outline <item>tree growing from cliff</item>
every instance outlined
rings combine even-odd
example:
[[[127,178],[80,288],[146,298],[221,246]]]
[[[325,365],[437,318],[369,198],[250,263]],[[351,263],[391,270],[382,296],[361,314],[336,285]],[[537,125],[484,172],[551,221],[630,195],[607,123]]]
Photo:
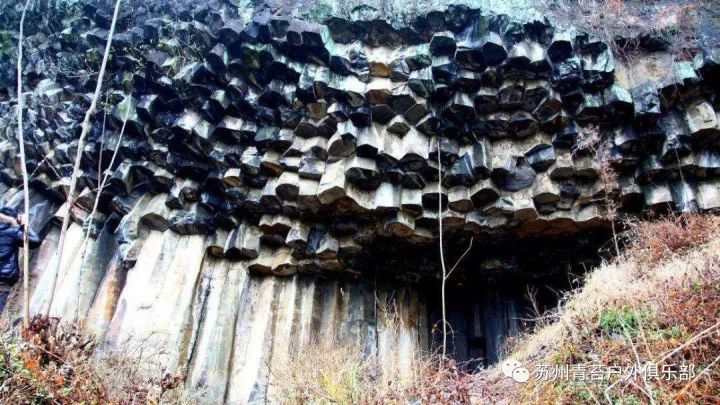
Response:
[[[599,179],[602,183],[603,203],[607,211],[607,217],[611,225],[614,249],[617,256],[620,256],[620,251],[616,226],[618,206],[615,200],[614,195],[618,185],[618,175],[612,165],[612,160],[611,156],[612,148],[611,140],[603,139],[597,126],[589,126],[580,132],[576,143],[573,149],[574,154],[589,152],[594,156],[594,163],[596,164]]]
[[[23,95],[22,63],[24,32],[24,24],[27,11],[31,1],[26,0],[21,17],[19,31],[17,65],[17,95],[18,99],[17,110],[17,133],[22,176],[23,182],[24,217],[25,219],[24,226],[28,228],[29,210],[29,185],[24,144],[23,115],[24,102]],[[30,326],[29,294],[29,247],[28,232],[23,232],[23,239],[22,269],[23,277],[23,323],[26,328]]]
[[[99,170],[98,186],[96,191],[94,203],[91,211],[86,220],[85,232],[85,236],[81,246],[81,265],[77,281],[77,302],[74,322],[78,322],[80,306],[80,298],[82,291],[82,283],[83,275],[87,266],[87,250],[92,230],[91,228],[95,226],[95,220],[101,196],[109,177],[109,173],[100,174]],[[126,100],[120,106],[120,112],[123,116],[123,121],[118,139],[110,161],[108,167],[110,170],[114,166],[120,146],[122,143],[130,110],[130,107]],[[101,165],[101,159],[99,165]]]
[[[71,208],[75,201],[77,192],[77,183],[84,146],[85,140],[90,129],[90,120],[96,109],[98,100],[100,96],[107,63],[110,55],[110,51],[118,17],[121,0],[116,0],[111,24],[96,85],[94,94],[81,126],[81,132],[78,143],[69,190],[66,202],[68,206],[63,218],[55,257],[49,270],[52,278],[49,301],[46,310],[46,316],[49,316],[54,298],[58,275],[60,268],[65,239],[69,225]]]
[[[471,236],[468,248],[455,263],[448,272],[445,262],[445,256],[443,242],[443,228],[442,185],[442,171],[441,150],[438,138],[438,192],[438,219],[439,247],[440,261],[442,273],[441,286],[441,301],[442,323],[442,360],[447,359],[447,345],[448,327],[446,301],[446,290],[447,280],[463,259],[469,252],[472,247],[473,239]]]

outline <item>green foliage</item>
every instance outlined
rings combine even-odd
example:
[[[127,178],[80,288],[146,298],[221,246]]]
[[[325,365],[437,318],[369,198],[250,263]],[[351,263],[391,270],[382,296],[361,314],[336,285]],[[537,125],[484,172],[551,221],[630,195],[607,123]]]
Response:
[[[20,358],[20,351],[17,343],[10,343],[0,342],[3,346],[2,350],[0,350],[0,381],[4,381],[6,379],[17,373],[21,373],[26,371]]]
[[[637,333],[641,323],[649,318],[648,314],[642,311],[636,311],[629,307],[624,307],[620,308],[611,308],[604,311],[600,317],[600,327],[601,331],[609,335],[618,334],[623,334],[624,327],[630,335],[633,336]]]
[[[309,12],[308,16],[310,20],[319,23],[325,20],[329,16],[330,16],[333,10],[328,4],[318,2]]]
[[[593,396],[591,392],[587,389],[583,389],[578,392],[578,395],[585,403],[589,403],[593,400]]]
[[[642,403],[634,394],[630,394],[622,398],[620,403],[624,405],[639,405]]]
[[[680,339],[683,335],[683,329],[678,325],[676,325],[669,328],[665,329],[662,330],[662,334],[664,338],[669,339]]]
[[[11,34],[7,31],[0,31],[0,57],[5,56],[11,56],[15,55],[15,47],[16,45]]]
[[[134,87],[134,78],[133,73],[127,72],[123,75],[122,82],[122,87],[124,92],[128,94],[132,94]],[[133,107],[129,102],[122,112],[122,116],[129,113],[129,109]]]

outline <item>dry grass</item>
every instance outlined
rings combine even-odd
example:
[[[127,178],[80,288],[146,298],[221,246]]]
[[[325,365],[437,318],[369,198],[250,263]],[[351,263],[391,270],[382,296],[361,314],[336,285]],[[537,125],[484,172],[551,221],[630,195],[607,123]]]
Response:
[[[439,351],[432,353],[422,353],[401,348],[401,335],[405,327],[401,318],[391,303],[378,303],[378,310],[380,322],[378,339],[383,341],[383,356],[378,356],[376,351],[344,339],[342,343],[330,340],[314,341],[293,356],[288,362],[270,369],[277,396],[269,399],[274,403],[297,404],[462,404],[470,402],[475,377],[465,371],[452,360],[443,357]]]
[[[441,355],[429,356],[419,356],[408,364],[409,375],[401,371],[380,363],[375,355],[365,353],[363,348],[350,344],[324,342],[311,345],[288,363],[271,371],[278,389],[276,402],[286,404],[382,404],[431,403],[435,404],[470,403],[470,396],[474,377],[463,371],[451,360],[447,359],[443,361]]]
[[[588,368],[596,365],[644,368],[649,364],[681,371],[681,366],[695,365],[695,377],[680,379],[645,379],[640,375],[610,376],[601,381],[585,381],[569,378],[552,381],[532,379],[524,384],[515,384],[494,368],[487,373],[483,396],[507,403],[658,403],[716,403],[720,390],[720,376],[716,367],[720,357],[720,240],[720,218],[706,215],[673,216],[659,221],[633,224],[628,237],[630,245],[620,258],[591,272],[582,290],[566,296],[562,307],[551,315],[551,323],[539,331],[516,342],[512,356],[532,372],[542,365],[571,365]]]
[[[132,404],[187,403],[186,396],[182,389],[175,389],[182,385],[183,379],[181,375],[165,373],[161,368],[154,375],[140,371],[139,363],[144,361],[128,351],[101,352],[96,346],[93,338],[81,332],[73,325],[60,325],[57,319],[36,316],[29,327],[20,334],[5,333],[0,338],[0,403],[15,404]]]
[[[691,48],[696,47],[694,30],[697,26],[697,15],[704,12],[702,2],[691,2],[646,0],[544,0],[544,6],[556,21],[593,34],[613,45],[615,55],[630,61],[639,50],[639,34],[660,34],[670,41],[670,50],[683,60],[691,57],[685,53]],[[626,41],[615,41],[619,37],[624,37]]]

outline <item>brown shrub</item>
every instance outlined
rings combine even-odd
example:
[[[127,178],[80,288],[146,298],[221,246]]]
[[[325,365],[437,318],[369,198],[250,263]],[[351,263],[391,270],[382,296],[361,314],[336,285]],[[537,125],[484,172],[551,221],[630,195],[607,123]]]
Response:
[[[670,42],[670,51],[680,59],[692,59],[688,51],[697,47],[694,31],[697,25],[697,17],[715,6],[709,1],[681,2],[677,1],[597,0],[544,0],[549,14],[561,25],[573,26],[584,32],[591,33],[601,38],[613,47],[614,55],[629,63],[641,52],[639,34],[663,34]],[[624,37],[626,41],[615,41],[619,37]]]
[[[682,290],[669,293],[662,309],[664,314],[659,321],[659,330],[676,330],[677,336],[688,337],[680,342],[666,338],[663,358],[667,357],[665,363],[675,363],[684,362],[702,367],[708,367],[706,371],[696,370],[696,381],[670,381],[666,390],[674,395],[675,401],[683,403],[712,403],[717,400],[720,389],[720,374],[715,366],[720,358],[720,336],[718,332],[720,313],[720,279],[709,278],[696,282]]]
[[[632,223],[625,237],[629,246],[628,253],[635,259],[650,267],[657,264],[673,255],[683,254],[694,248],[707,244],[711,238],[720,235],[720,218],[711,215],[695,214],[671,214],[660,220],[652,221],[639,221]]]
[[[182,376],[163,372],[155,377],[137,373],[139,359],[114,355],[100,357],[93,337],[79,331],[75,325],[60,325],[58,319],[35,316],[27,329],[22,330],[21,336],[6,334],[0,337],[0,380],[2,384],[0,391],[0,403],[25,404],[156,404],[161,402],[166,393],[174,392],[182,384]]]
[[[708,215],[688,214],[671,216],[655,221],[631,224],[626,234],[627,248],[623,255],[591,272],[582,288],[570,294],[556,312],[555,322],[530,335],[522,337],[515,345],[511,357],[519,361],[532,372],[542,365],[575,367],[582,370],[597,365],[643,369],[649,366],[692,374],[683,378],[647,379],[640,375],[622,374],[596,381],[567,378],[555,380],[530,379],[526,384],[515,384],[499,374],[498,369],[490,370],[488,380],[495,379],[498,383],[486,387],[489,392],[486,397],[501,398],[493,402],[557,404],[594,403],[716,403],[720,387],[720,265],[720,218]]]

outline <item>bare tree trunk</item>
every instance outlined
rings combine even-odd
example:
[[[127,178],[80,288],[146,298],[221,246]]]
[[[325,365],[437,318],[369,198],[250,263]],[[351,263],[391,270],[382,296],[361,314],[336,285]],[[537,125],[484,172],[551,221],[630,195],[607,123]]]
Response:
[[[29,327],[30,318],[29,301],[29,242],[27,229],[29,216],[29,186],[24,143],[23,118],[24,99],[23,98],[22,61],[24,34],[24,23],[27,10],[30,4],[31,0],[26,0],[21,17],[19,32],[17,70],[17,89],[18,103],[17,107],[18,123],[18,140],[23,182],[24,208],[24,224],[25,230],[23,238],[23,261],[22,265],[23,277],[23,321],[25,327]]]
[[[442,213],[443,213],[442,204],[442,167],[439,140],[438,141],[438,201],[439,239],[440,260],[442,269],[441,292],[442,329],[443,336],[442,345],[442,362],[446,361],[447,353],[447,329],[448,325],[446,303],[446,284],[450,276],[456,269],[464,258],[471,250],[473,243],[472,236],[466,250],[453,265],[448,273],[445,262],[443,242]]]
[[[85,115],[79,140],[68,194],[67,203],[70,205],[64,216],[59,237],[55,260],[53,260],[50,270],[52,278],[50,293],[50,297],[46,311],[46,316],[49,316],[52,305],[60,267],[66,234],[69,226],[71,205],[74,203],[76,196],[77,179],[83,151],[85,139],[90,129],[90,118],[95,111],[102,87],[103,80],[115,30],[120,4],[122,0],[116,0],[112,21],[107,40],[94,94],[90,106]]]
[[[441,294],[442,327],[442,356],[444,360],[447,353],[447,325],[446,304],[445,289],[447,277],[447,273],[444,256],[443,239],[443,223],[442,218],[443,214],[442,205],[442,166],[441,159],[440,142],[438,137],[438,204],[439,236],[439,245],[440,259],[442,271]]]

